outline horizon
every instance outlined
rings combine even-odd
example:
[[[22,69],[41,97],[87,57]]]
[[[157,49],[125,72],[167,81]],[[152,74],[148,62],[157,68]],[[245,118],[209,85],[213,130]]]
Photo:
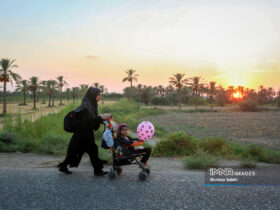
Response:
[[[2,31],[0,41],[1,50],[0,58],[16,59],[16,64],[20,67],[13,69],[26,80],[32,76],[38,76],[40,80],[53,79],[62,74],[71,87],[83,84],[91,84],[97,82],[105,86],[109,92],[121,92],[130,84],[121,82],[127,69],[135,69],[139,76],[138,83],[149,86],[168,85],[169,77],[176,73],[185,73],[187,78],[195,76],[202,76],[208,81],[214,81],[226,88],[230,86],[242,86],[257,90],[260,85],[278,90],[280,74],[280,3],[275,0],[265,1],[229,1],[225,2],[218,0],[209,2],[205,1],[188,2],[163,0],[157,1],[126,1],[122,0],[104,1],[50,1],[46,2],[38,1],[0,1],[2,11],[0,15]],[[9,83],[8,90],[14,90]]]

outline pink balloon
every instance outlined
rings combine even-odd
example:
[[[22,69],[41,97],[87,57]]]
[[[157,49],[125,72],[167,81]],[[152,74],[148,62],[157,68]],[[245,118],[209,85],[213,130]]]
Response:
[[[154,134],[155,130],[153,124],[151,122],[147,121],[144,121],[138,125],[137,130],[137,135],[139,138],[140,139],[146,141],[150,139],[151,139]]]

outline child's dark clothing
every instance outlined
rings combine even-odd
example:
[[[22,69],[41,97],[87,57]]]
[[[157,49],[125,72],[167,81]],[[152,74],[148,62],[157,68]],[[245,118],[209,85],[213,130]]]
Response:
[[[140,153],[144,153],[141,161],[142,163],[146,163],[150,156],[151,152],[151,149],[152,148],[148,147],[141,149],[136,149],[133,147],[129,147],[129,149],[133,150],[135,152]],[[128,141],[126,138],[119,135],[118,135],[117,139],[117,143],[121,144],[120,146],[124,145],[127,146],[131,145],[132,144],[136,141],[138,141],[138,139],[136,138],[132,138],[128,136],[127,135]]]

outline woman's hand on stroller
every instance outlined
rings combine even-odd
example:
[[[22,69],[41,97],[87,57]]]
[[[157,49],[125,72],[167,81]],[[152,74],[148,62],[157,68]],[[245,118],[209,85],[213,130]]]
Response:
[[[101,115],[101,117],[103,120],[107,120],[111,118],[112,118],[112,114],[110,113],[105,113]]]

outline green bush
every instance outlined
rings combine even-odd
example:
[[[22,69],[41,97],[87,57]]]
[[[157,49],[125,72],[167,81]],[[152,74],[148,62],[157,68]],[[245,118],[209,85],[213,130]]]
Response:
[[[259,161],[265,161],[267,159],[266,155],[267,155],[264,151],[264,149],[260,146],[253,144],[248,146],[247,146],[243,152],[242,155],[243,158],[251,158],[255,159]]]
[[[198,97],[197,100],[197,104],[200,105],[207,105],[208,103],[207,104],[207,99],[206,99],[202,97]],[[191,97],[188,101],[188,104],[191,105],[195,105],[196,101],[195,103],[195,97]]]
[[[17,143],[17,151],[23,152],[26,153],[33,152],[34,154],[37,150],[40,144],[40,141],[36,139],[26,138],[20,138],[18,142]]]
[[[199,146],[202,150],[206,151],[211,154],[224,155],[229,155],[232,153],[232,149],[231,148],[226,141],[226,140],[223,139],[218,137],[209,137],[211,138],[204,139],[203,138],[199,144]]]
[[[258,105],[256,100],[251,99],[248,99],[241,101],[239,104],[240,109],[244,112],[253,112],[257,111],[257,105]]]
[[[15,144],[6,144],[2,142],[0,142],[0,152],[14,152],[18,151],[18,146]]]
[[[265,157],[262,161],[269,163],[276,164],[280,164],[280,153],[279,149],[278,151],[270,149],[264,149],[264,153],[265,153],[264,157]]]
[[[154,105],[170,105],[170,101],[166,98],[168,97],[159,96],[161,97],[156,97],[152,98],[151,103]]]
[[[173,156],[188,155],[193,154],[196,150],[197,147],[196,140],[185,133],[183,132],[176,132],[169,134],[166,138],[158,142],[155,146],[153,151],[153,155],[158,156]]]
[[[207,152],[200,150],[199,150],[194,154],[192,155],[187,157],[183,160],[183,164],[186,169],[205,169],[209,167],[217,167],[218,165],[217,160],[218,162],[218,158],[217,157],[212,155]]]
[[[0,134],[0,152],[14,152],[18,150],[18,146],[16,144],[18,140],[18,138],[14,133],[2,131]]]
[[[239,155],[243,154],[243,153],[245,149],[245,147],[239,144],[235,143],[231,143],[229,144],[232,150],[232,153],[235,155]]]
[[[16,143],[18,138],[14,133],[8,132],[3,132],[3,130],[0,134],[0,141],[1,143],[10,144],[14,144]]]
[[[4,118],[3,127],[4,132],[0,133],[0,151],[7,152],[15,151],[26,152],[35,152],[51,154],[58,154],[65,153],[72,134],[64,131],[63,124],[64,117],[67,113],[76,108],[79,104],[69,104],[63,108],[59,113],[51,113],[45,116],[42,116],[34,122],[32,122],[31,118],[27,118],[23,119],[20,113],[13,118],[10,114]],[[139,105],[132,101],[125,99],[121,99],[119,102],[112,105],[100,105],[99,110],[100,113],[111,112],[117,121],[127,123],[131,129],[135,130],[140,122],[139,118],[150,115],[156,115],[164,112],[159,109],[141,109]],[[99,131],[95,132],[95,137],[97,142],[102,139],[102,134],[103,128],[101,124]],[[108,156],[108,152],[101,149],[100,155],[106,157]],[[163,131],[159,129],[157,134],[163,135]]]
[[[177,105],[179,100],[178,95],[177,93],[170,93],[164,97],[166,97],[166,98],[169,103],[169,105]]]
[[[61,135],[57,135],[50,133],[49,133],[45,135],[41,138],[40,145],[38,149],[38,152],[42,153],[51,154],[65,154],[66,150],[70,140],[69,137],[70,136]]]
[[[23,139],[17,136],[17,134],[9,132],[4,131],[0,133],[0,152],[14,152],[18,151],[23,152],[33,152],[37,149],[38,145],[38,142],[34,141],[35,140]]]

